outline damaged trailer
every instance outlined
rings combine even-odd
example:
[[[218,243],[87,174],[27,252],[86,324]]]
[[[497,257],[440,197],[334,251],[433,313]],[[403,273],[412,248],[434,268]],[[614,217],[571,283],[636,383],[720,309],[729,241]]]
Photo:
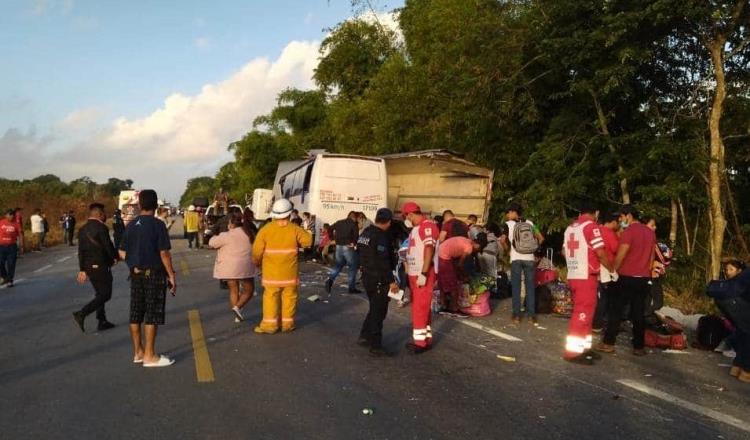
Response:
[[[457,217],[465,220],[471,213],[477,215],[481,224],[487,223],[491,201],[494,171],[466,160],[460,154],[447,150],[426,150],[380,156],[385,159],[388,178],[388,206],[398,209],[407,201],[413,201],[419,204],[425,213],[432,215],[442,214],[444,210],[451,209]]]

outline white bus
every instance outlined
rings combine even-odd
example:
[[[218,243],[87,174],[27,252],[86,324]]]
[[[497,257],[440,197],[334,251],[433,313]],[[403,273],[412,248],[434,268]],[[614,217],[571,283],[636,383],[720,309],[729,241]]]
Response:
[[[373,220],[378,209],[386,206],[387,202],[388,187],[385,161],[381,158],[339,154],[321,153],[312,157],[293,169],[282,175],[275,183],[279,185],[279,196],[289,199],[300,213],[308,212],[315,216],[316,243],[321,239],[323,223],[332,224],[346,217],[350,211],[359,211],[364,213],[368,219]]]

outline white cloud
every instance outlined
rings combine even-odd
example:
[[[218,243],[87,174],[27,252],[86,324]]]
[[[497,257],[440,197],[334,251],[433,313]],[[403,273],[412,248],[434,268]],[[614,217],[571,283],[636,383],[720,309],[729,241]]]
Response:
[[[211,45],[211,40],[207,37],[199,37],[194,40],[194,47],[200,50],[205,50],[209,49]]]
[[[74,7],[74,0],[33,0],[30,12],[32,15],[39,16],[45,15],[59,9],[63,15],[67,15],[71,13]]]
[[[72,112],[65,116],[58,124],[58,128],[64,131],[76,131],[89,130],[93,128],[102,115],[102,111],[95,107],[87,107],[89,108],[80,109]]]
[[[199,175],[213,175],[220,165],[232,158],[226,147],[246,133],[255,117],[268,112],[274,107],[278,93],[288,87],[313,88],[312,74],[317,65],[319,42],[293,42],[288,44],[276,60],[258,58],[249,62],[225,80],[203,86],[199,93],[192,95],[174,93],[166,97],[160,107],[149,114],[138,118],[119,117],[104,129],[95,121],[102,114],[92,107],[71,113],[58,123],[59,134],[68,138],[55,141],[54,149],[49,148],[54,139],[39,137],[36,131],[22,132],[10,129],[0,140],[0,153],[11,160],[0,161],[0,175],[26,178],[53,172],[66,180],[86,175],[101,181],[109,177],[132,178],[138,187],[153,187],[170,199],[175,201],[183,190],[187,179]],[[92,126],[87,136],[71,136],[62,130]]]
[[[47,13],[51,6],[49,0],[35,0],[32,5],[31,13],[36,16],[41,16]]]

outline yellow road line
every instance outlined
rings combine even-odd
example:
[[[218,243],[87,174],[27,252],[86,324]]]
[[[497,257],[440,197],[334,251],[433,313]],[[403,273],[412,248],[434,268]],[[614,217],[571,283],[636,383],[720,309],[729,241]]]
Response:
[[[182,274],[186,275],[190,275],[190,269],[188,264],[186,260],[182,259],[180,259],[180,266]]]
[[[197,310],[190,310],[188,313],[189,324],[190,328],[194,353],[196,372],[198,382],[213,382],[215,379],[203,332],[199,311]]]

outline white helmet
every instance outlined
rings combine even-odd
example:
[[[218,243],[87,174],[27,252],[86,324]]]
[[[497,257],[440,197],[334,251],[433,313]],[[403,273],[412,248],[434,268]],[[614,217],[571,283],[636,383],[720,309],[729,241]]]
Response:
[[[194,205],[191,205],[188,207],[188,211],[195,211],[196,209]]]
[[[289,200],[285,199],[280,199],[275,201],[272,207],[271,218],[276,219],[282,219],[287,218],[290,216],[293,209],[293,206]]]

